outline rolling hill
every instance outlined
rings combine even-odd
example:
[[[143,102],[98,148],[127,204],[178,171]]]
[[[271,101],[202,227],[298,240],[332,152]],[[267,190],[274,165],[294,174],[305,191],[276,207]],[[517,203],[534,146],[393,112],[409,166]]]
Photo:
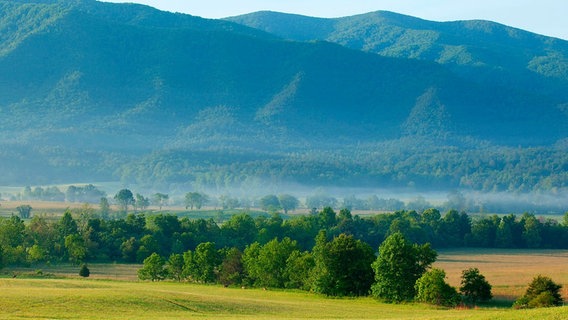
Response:
[[[389,13],[379,13],[333,20],[261,12],[228,20],[210,20],[183,14],[166,13],[141,5],[103,3],[91,0],[63,1],[0,1],[0,173],[4,184],[47,184],[55,182],[121,180],[126,183],[201,186],[221,180],[228,184],[258,179],[289,180],[312,184],[374,185],[378,184],[464,186],[462,173],[435,170],[408,164],[415,172],[396,172],[385,163],[408,159],[409,149],[434,163],[441,153],[459,154],[466,150],[501,150],[509,155],[513,147],[544,148],[555,156],[568,135],[568,97],[564,55],[568,55],[567,42],[485,22],[435,23]],[[540,173],[530,181],[529,189],[557,172]],[[554,176],[554,185],[566,186],[565,177]],[[485,160],[490,156],[480,151],[473,156]],[[494,177],[481,174],[486,180]]]

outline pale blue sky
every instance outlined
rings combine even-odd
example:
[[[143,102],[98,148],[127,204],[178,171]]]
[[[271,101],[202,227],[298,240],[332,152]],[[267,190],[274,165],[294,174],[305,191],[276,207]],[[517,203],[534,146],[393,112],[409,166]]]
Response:
[[[159,9],[175,12],[180,12],[207,18],[220,18],[248,13],[263,10],[267,10],[321,17],[340,17],[380,10],[387,10],[410,15],[429,20],[442,21],[481,19],[494,21],[515,27],[542,34],[562,38],[568,40],[568,0],[237,0],[105,0],[112,2],[133,2],[150,5]]]

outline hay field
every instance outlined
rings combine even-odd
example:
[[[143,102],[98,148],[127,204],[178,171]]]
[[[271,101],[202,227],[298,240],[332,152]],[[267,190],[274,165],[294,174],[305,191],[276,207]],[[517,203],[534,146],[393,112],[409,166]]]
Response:
[[[478,268],[493,287],[493,293],[496,299],[507,300],[514,300],[524,293],[529,282],[539,274],[551,277],[556,282],[563,285],[562,292],[564,299],[568,301],[568,250],[557,250],[495,249],[457,249],[455,250],[441,250],[434,266],[445,270],[449,282],[452,286],[459,287],[462,270],[474,267]]]

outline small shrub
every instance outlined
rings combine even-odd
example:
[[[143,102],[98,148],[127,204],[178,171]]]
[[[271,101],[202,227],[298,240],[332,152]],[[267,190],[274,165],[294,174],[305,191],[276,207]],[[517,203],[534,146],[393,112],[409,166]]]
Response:
[[[86,264],[82,264],[82,265],[79,271],[79,275],[82,277],[89,277],[90,275],[90,271]]]
[[[461,298],[456,289],[445,282],[445,273],[443,270],[435,268],[425,273],[420,279],[418,279],[415,286],[417,294],[415,300],[431,304],[449,307],[455,307],[461,302]]]
[[[557,284],[548,277],[539,275],[533,279],[524,295],[515,301],[513,307],[517,309],[528,308],[534,308],[558,306],[562,305],[563,302],[560,293],[561,285]]]
[[[528,307],[531,308],[535,308],[548,307],[555,306],[555,298],[552,293],[551,293],[547,291],[541,293],[534,298],[528,302]]]

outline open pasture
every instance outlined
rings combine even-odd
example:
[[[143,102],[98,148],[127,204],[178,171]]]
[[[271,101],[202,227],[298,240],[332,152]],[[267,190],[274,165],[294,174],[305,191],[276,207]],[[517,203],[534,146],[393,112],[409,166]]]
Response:
[[[523,311],[507,309],[462,309],[446,310],[420,304],[384,304],[369,298],[345,299],[331,299],[305,292],[277,291],[255,289],[225,288],[217,286],[208,286],[166,282],[157,283],[145,282],[130,282],[103,280],[66,279],[0,279],[0,306],[0,318],[5,319],[185,319],[189,318],[212,319],[529,319],[564,319],[568,312],[566,307]]]
[[[548,275],[563,286],[563,296],[567,300],[568,274],[568,251],[552,250],[497,250],[463,249],[441,251],[434,266],[446,270],[450,284],[459,286],[461,270],[471,267],[477,267],[493,286],[493,290],[496,300],[505,301],[478,308],[447,310],[421,304],[383,304],[371,298],[350,298],[334,299],[299,291],[230,288],[169,282],[140,282],[136,280],[136,271],[141,265],[107,264],[90,264],[91,278],[79,279],[77,266],[54,266],[41,269],[45,273],[50,273],[67,278],[59,279],[27,279],[23,277],[0,279],[0,319],[181,319],[190,318],[213,319],[530,319],[568,319],[568,307],[531,310],[518,310],[493,306],[510,306],[510,302],[523,293],[529,281],[537,274]],[[23,269],[8,269],[3,272],[33,273],[33,268]]]

